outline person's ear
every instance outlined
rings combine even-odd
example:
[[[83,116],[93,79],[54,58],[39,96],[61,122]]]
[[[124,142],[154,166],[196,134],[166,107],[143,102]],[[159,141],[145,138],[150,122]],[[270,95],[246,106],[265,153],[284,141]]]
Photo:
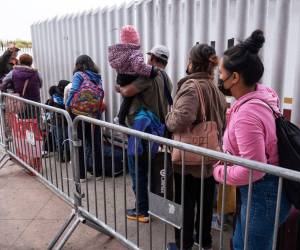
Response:
[[[237,72],[233,72],[232,81],[233,84],[237,84],[240,80],[240,76],[241,77],[239,73]]]

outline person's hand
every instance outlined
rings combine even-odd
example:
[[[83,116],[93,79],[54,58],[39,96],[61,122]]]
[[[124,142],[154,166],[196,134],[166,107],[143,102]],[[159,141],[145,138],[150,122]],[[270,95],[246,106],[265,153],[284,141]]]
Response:
[[[115,91],[119,93],[121,92],[120,87],[120,85],[116,84],[115,87]]]

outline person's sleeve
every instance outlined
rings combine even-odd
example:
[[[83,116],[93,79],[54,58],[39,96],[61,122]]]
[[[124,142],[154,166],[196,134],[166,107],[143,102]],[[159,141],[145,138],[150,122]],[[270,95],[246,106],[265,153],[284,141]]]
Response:
[[[187,127],[196,121],[199,105],[198,95],[194,86],[190,84],[184,83],[176,95],[176,101],[173,105],[172,111],[167,114],[166,119],[166,126],[170,132],[180,132],[184,131]]]
[[[2,83],[0,86],[0,90],[3,91],[5,91],[6,90],[9,83],[12,82],[13,71],[12,70],[3,78]]]
[[[264,129],[262,122],[253,113],[249,112],[249,104],[247,108],[248,112],[243,112],[235,122],[235,134],[239,151],[239,155],[243,158],[260,162],[267,163],[265,148]],[[227,184],[232,185],[247,185],[249,182],[249,176],[250,170],[244,167],[237,165],[227,166]],[[216,181],[223,183],[224,181],[224,165],[216,165],[213,173]],[[258,171],[253,171],[253,182],[259,180],[266,174]]]
[[[78,73],[75,73],[72,80],[72,84],[70,89],[69,92],[66,104],[66,107],[69,107],[73,98],[75,93],[78,91],[83,80],[82,76],[77,72]]]
[[[40,83],[40,89],[42,87],[43,81],[43,80],[40,73],[38,71],[38,75]]]
[[[139,53],[135,53],[130,57],[130,61],[133,69],[137,74],[142,76],[149,77],[151,76],[152,68],[153,68],[152,66],[145,63],[144,58],[142,54],[143,53],[137,52]]]
[[[70,87],[71,89],[72,83],[70,83],[65,87],[64,92],[64,104],[66,104],[68,98]]]

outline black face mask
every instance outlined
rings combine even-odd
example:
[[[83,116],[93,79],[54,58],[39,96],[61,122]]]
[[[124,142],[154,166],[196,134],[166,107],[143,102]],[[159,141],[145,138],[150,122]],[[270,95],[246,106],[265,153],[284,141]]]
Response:
[[[186,72],[187,73],[185,74],[190,75],[189,69],[187,65]]]
[[[222,80],[220,77],[218,80],[218,87],[221,92],[226,96],[232,96],[230,89],[225,89],[224,84],[232,75],[231,73],[225,80]]]

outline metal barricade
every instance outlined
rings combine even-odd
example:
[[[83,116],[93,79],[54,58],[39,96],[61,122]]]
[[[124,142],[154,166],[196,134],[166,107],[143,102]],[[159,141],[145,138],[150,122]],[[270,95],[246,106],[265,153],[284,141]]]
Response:
[[[31,174],[35,175],[45,184],[61,197],[66,200],[69,204],[73,204],[73,170],[70,162],[72,154],[72,144],[69,139],[72,132],[72,120],[67,111],[39,103],[24,99],[14,95],[0,92],[1,106],[1,128],[6,154],[2,157],[7,160],[1,164],[1,168],[10,159],[17,161],[22,166],[28,170]]]
[[[169,184],[166,177],[164,181],[163,195],[152,192],[151,180],[154,168],[152,163],[155,159],[152,155],[152,148],[157,142],[163,149],[163,167],[165,178],[168,174],[168,148],[177,148],[181,150],[182,160],[187,152],[210,157],[225,163],[224,175],[226,183],[227,164],[236,164],[249,169],[249,185],[244,242],[247,242],[249,227],[253,172],[255,170],[278,176],[278,189],[273,244],[275,250],[276,244],[282,188],[283,178],[300,181],[300,173],[279,167],[248,160],[241,158],[156,136],[84,116],[78,116],[73,122],[73,134],[75,179],[75,209],[66,223],[51,243],[49,248],[61,249],[67,240],[81,222],[120,240],[124,244],[131,249],[166,249],[167,242],[174,241],[174,228],[180,229],[181,249],[183,249],[184,218],[183,213],[185,205],[184,200],[185,191],[184,187],[186,166],[183,159],[181,165],[181,204],[175,202],[167,196]],[[133,222],[126,217],[127,209],[135,207],[138,214],[139,194],[140,190],[139,185],[147,185],[147,191],[149,202],[149,224],[144,224],[137,220]],[[135,196],[131,188],[131,180],[126,173],[126,142],[128,136],[133,136],[134,144],[134,156],[133,160],[134,170],[131,165],[131,174],[135,173]],[[116,165],[114,156],[117,137],[122,139],[118,141],[122,150],[123,175],[119,176],[114,175],[110,178],[105,176],[105,168],[110,167],[114,174]],[[202,249],[203,213],[204,175],[204,162],[199,168],[201,172],[200,199],[199,249]],[[226,185],[223,185],[221,224],[221,230],[219,236],[219,249],[229,249],[229,242],[225,242],[224,236],[224,206],[226,199]],[[111,165],[107,165],[104,154],[105,144],[104,136],[109,135],[112,156]],[[138,181],[142,168],[147,169],[147,179],[142,180],[146,183]],[[146,158],[136,157],[141,154],[139,146],[141,142],[147,151],[142,153]],[[97,171],[101,174],[102,179],[98,180]],[[90,178],[87,172],[91,172]],[[247,249],[246,243],[243,249]]]

